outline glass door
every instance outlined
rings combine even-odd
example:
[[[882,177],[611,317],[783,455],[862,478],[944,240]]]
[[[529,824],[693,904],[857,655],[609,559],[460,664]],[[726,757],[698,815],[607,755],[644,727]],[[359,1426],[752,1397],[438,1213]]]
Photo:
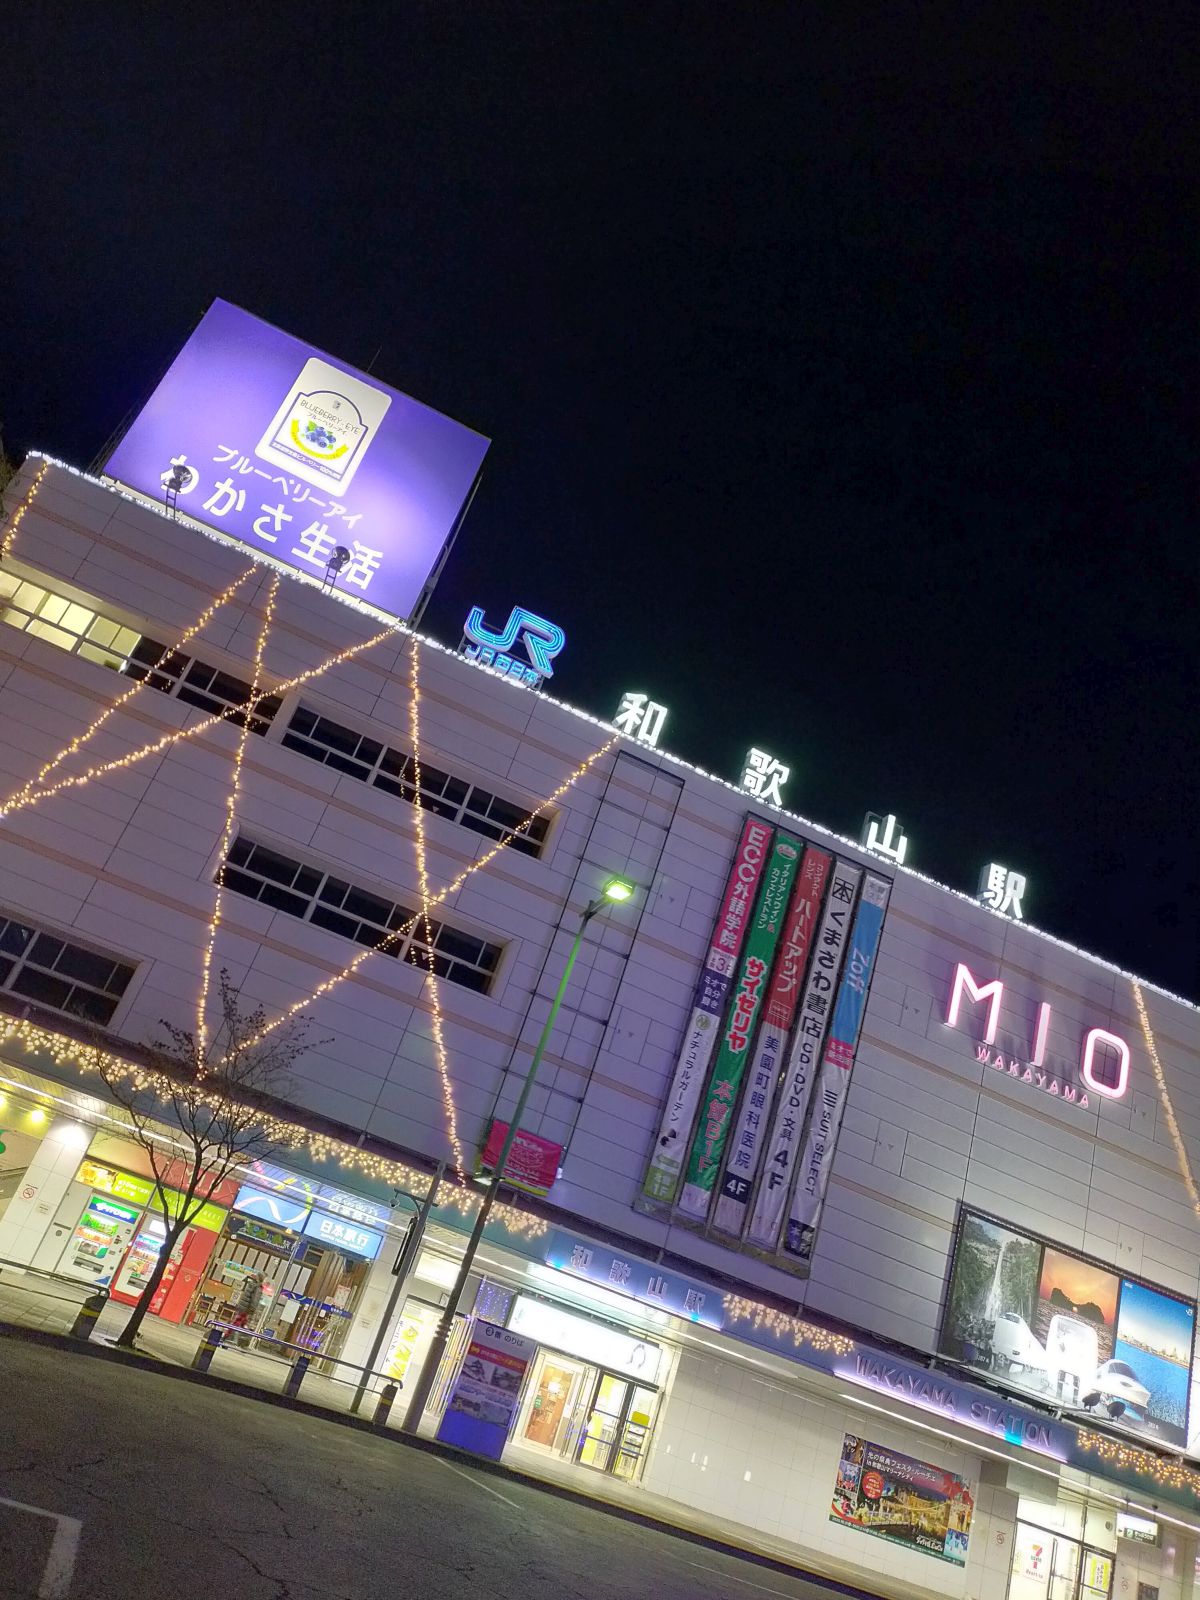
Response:
[[[1052,1566],[1048,1600],[1078,1600],[1078,1585],[1080,1573],[1080,1547],[1075,1541],[1056,1534],[1053,1539]]]
[[[1107,1600],[1111,1593],[1114,1559],[1109,1553],[1085,1546],[1083,1550],[1079,1592],[1079,1600]]]
[[[520,1437],[522,1441],[551,1451],[562,1451],[589,1372],[584,1364],[553,1352],[540,1351],[529,1383],[529,1398],[524,1427]]]
[[[622,1435],[632,1386],[629,1381],[608,1373],[601,1373],[590,1403],[576,1458],[580,1464],[605,1472],[613,1470],[614,1460]]]
[[[655,1390],[639,1386],[634,1388],[624,1419],[619,1444],[611,1468],[614,1474],[629,1482],[635,1481],[640,1474],[649,1442],[658,1396]]]

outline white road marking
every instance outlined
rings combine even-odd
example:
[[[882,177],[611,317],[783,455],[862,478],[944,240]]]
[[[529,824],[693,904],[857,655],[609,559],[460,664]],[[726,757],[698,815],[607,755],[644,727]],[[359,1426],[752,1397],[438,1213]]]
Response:
[[[439,1457],[434,1458],[441,1460],[441,1464],[476,1487],[495,1496],[516,1509],[521,1509],[518,1504],[489,1485],[479,1481],[466,1472]]]
[[[736,1576],[728,1573],[721,1574],[722,1579],[735,1582],[764,1593],[783,1597],[783,1600],[795,1600],[794,1596],[788,1595],[787,1592],[765,1586]],[[709,1565],[689,1562],[684,1563],[697,1569],[708,1572],[715,1577]]]
[[[65,1515],[0,1496],[0,1505],[19,1512],[50,1519],[55,1522],[56,1527],[47,1561],[35,1600],[67,1600],[74,1572],[82,1528],[81,1521]]]

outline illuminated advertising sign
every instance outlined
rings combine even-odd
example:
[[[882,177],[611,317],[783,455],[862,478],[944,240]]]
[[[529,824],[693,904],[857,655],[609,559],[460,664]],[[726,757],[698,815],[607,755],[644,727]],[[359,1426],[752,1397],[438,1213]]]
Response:
[[[952,1472],[847,1433],[843,1441],[829,1520],[960,1566],[966,1564],[975,1497],[966,1483]]]
[[[469,612],[464,624],[464,638],[460,651],[466,658],[534,688],[553,675],[553,662],[567,641],[561,628],[523,607],[514,607],[503,629],[497,632],[487,626],[483,609],[477,606]]]
[[[318,1211],[309,1215],[302,1229],[305,1235],[347,1254],[373,1259],[377,1256],[383,1242],[383,1234],[356,1223]]]
[[[1063,1413],[1092,1418],[1176,1450],[1186,1446],[1196,1305],[986,1215],[965,1209],[960,1218],[940,1338],[940,1350],[952,1359],[987,1374],[991,1383],[1038,1398]]]
[[[957,1027],[968,1006],[986,1006],[982,1024],[983,1038],[975,1044],[976,1060],[1045,1092],[1086,1109],[1090,1108],[1089,1092],[1104,1098],[1120,1099],[1128,1089],[1132,1057],[1128,1043],[1120,1036],[1098,1026],[1090,1028],[1083,1037],[1078,1063],[1048,1062],[1048,1043],[1052,1009],[1048,1002],[1040,1002],[1028,1058],[996,1045],[1005,986],[999,978],[980,984],[965,963],[956,963],[945,1019],[948,1026]]]
[[[302,1230],[309,1213],[309,1206],[301,1199],[285,1193],[266,1191],[247,1184],[240,1188],[234,1201],[233,1209],[243,1214],[265,1220],[286,1229]]]
[[[103,469],[108,477],[154,500],[163,501],[171,478],[178,485],[175,509],[250,546],[399,618],[409,618],[475,484],[489,442],[477,433],[222,300],[215,300]]]
[[[551,1234],[544,1258],[547,1265],[589,1283],[624,1295],[652,1308],[670,1312],[679,1317],[718,1330],[724,1326],[724,1294],[712,1286],[625,1253],[619,1253],[595,1243],[555,1229]]]

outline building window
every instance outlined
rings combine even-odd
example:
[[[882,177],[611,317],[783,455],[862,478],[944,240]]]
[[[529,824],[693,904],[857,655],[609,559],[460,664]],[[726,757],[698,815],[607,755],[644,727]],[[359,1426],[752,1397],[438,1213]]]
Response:
[[[109,1023],[136,969],[133,965],[96,952],[0,912],[0,989],[69,1015],[103,1024]]]
[[[410,803],[420,803],[423,808],[489,839],[508,841],[509,848],[532,857],[541,856],[550,823],[545,816],[536,817],[526,829],[515,831],[528,813],[478,785],[422,761],[420,789],[416,785],[414,763],[409,755],[301,705],[297,708],[282,739],[283,745]]]
[[[385,940],[412,921],[414,910],[240,835],[231,848],[218,876],[225,887],[347,938],[428,971],[430,950],[436,975],[484,994],[490,989],[503,948],[431,918],[427,944],[422,923],[384,945]]]
[[[169,695],[210,712],[220,713],[237,726],[243,726],[246,713],[239,709],[254,696],[252,683],[145,636],[138,638],[125,669],[126,673]],[[261,735],[266,733],[282,702],[280,696],[270,695],[260,700],[250,719],[250,730]]]
[[[51,643],[66,651],[120,672],[139,639],[138,632],[102,615],[94,608],[53,592],[45,587],[7,572],[0,571],[0,621]]]

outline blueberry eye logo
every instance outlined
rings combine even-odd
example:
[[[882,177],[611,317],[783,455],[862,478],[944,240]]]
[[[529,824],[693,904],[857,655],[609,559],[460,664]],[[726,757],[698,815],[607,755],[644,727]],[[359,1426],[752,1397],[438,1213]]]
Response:
[[[306,424],[304,432],[305,442],[314,448],[324,451],[331,450],[337,443],[336,436],[328,429],[310,418]]]

